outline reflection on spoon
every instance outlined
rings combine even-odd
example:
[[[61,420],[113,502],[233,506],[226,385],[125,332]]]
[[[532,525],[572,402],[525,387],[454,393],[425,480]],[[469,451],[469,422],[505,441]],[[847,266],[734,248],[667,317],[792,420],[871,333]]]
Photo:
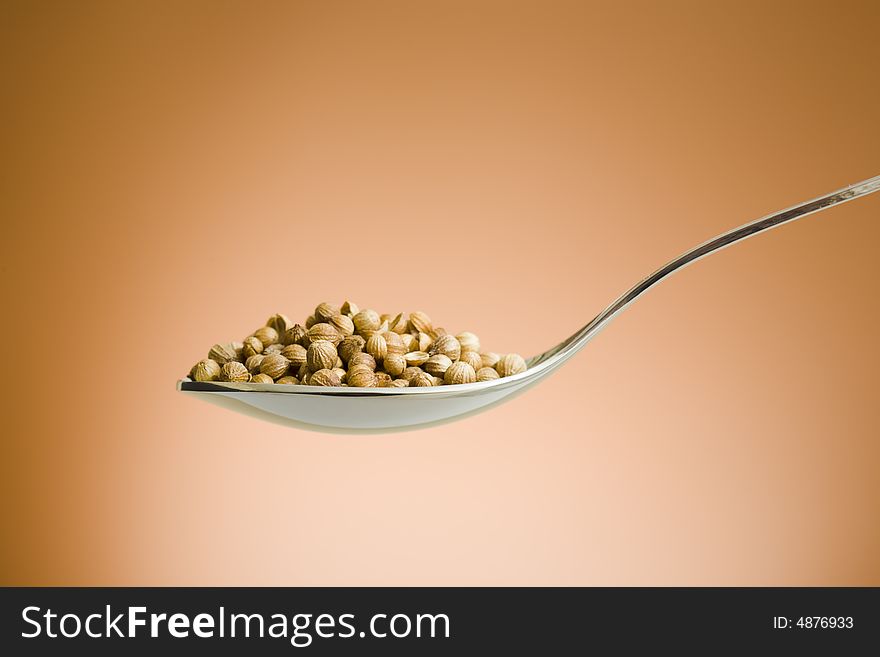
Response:
[[[239,412],[297,428],[333,433],[382,433],[416,429],[462,418],[487,409],[511,398],[539,382],[574,355],[608,323],[651,287],[694,261],[761,232],[833,206],[880,190],[880,175],[870,179],[764,217],[707,241],[668,263],[642,280],[622,295],[577,332],[549,350],[528,360],[529,367],[525,372],[505,378],[478,383],[435,387],[381,388],[327,387],[244,383],[198,382],[187,379],[177,382],[178,390]]]

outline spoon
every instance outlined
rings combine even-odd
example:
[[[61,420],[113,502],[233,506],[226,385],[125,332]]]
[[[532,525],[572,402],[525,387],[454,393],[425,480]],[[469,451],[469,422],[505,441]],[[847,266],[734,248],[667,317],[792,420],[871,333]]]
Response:
[[[754,235],[805,216],[880,190],[880,175],[766,216],[707,241],[671,261],[636,284],[574,334],[549,350],[527,360],[528,370],[517,375],[478,383],[432,387],[389,388],[325,387],[314,386],[242,383],[178,381],[178,390],[235,411],[296,428],[331,433],[383,433],[416,429],[456,420],[485,410],[523,392],[549,375],[574,355],[615,317],[649,289],[672,274],[695,261]]]

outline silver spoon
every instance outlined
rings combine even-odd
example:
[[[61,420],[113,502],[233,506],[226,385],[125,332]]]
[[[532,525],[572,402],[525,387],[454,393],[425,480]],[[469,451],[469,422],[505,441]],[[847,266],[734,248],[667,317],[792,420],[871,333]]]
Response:
[[[393,388],[320,387],[314,386],[215,382],[203,383],[185,379],[178,382],[176,389],[239,412],[296,428],[333,433],[382,433],[415,429],[447,422],[480,412],[509,399],[539,382],[568,360],[614,318],[647,290],[680,269],[701,258],[754,235],[805,216],[880,190],[880,175],[751,222],[705,242],[668,263],[633,286],[576,333],[549,350],[528,360],[528,369],[521,374],[486,382],[435,387]]]

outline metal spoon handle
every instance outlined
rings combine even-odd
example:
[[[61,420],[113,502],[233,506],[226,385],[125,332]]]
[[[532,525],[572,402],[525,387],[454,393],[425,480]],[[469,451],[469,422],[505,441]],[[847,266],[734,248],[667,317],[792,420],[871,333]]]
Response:
[[[532,360],[531,365],[546,361],[558,353],[561,360],[565,360],[582,347],[619,313],[625,309],[647,290],[673,273],[698,260],[733,244],[770,229],[834,206],[880,190],[880,175],[763,217],[734,229],[703,243],[671,261],[639,282],[617,299],[592,320],[559,346]]]

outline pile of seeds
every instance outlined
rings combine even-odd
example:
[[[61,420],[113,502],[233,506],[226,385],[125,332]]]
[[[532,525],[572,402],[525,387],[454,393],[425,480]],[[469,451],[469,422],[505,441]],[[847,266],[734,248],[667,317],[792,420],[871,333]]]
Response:
[[[195,365],[189,375],[192,380],[201,382],[214,381],[361,387],[422,387],[487,381],[520,373],[528,369],[524,359],[518,354],[501,355],[482,351],[478,337],[469,331],[451,335],[442,328],[436,327],[425,313],[418,311],[408,314],[382,315],[371,309],[360,310],[354,303],[346,302],[340,307],[322,302],[302,325],[292,323],[285,315],[277,314],[241,342],[213,345],[206,358]]]

